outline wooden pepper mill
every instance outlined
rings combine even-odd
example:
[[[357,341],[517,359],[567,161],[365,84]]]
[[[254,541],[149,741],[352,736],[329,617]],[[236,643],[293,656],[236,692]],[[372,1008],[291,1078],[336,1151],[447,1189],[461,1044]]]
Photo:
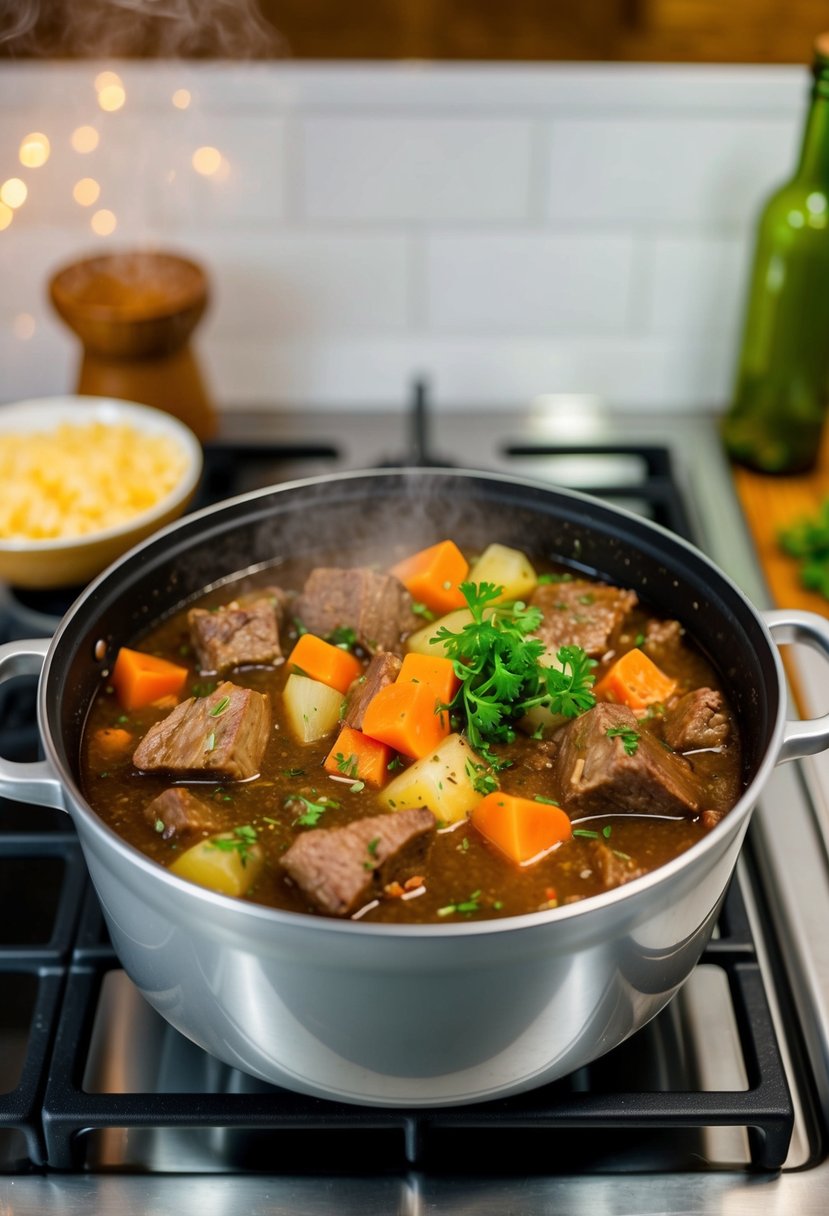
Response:
[[[83,350],[77,382],[79,394],[121,398],[162,409],[178,417],[204,442],[216,433],[217,417],[189,342],[192,333],[208,303],[208,283],[205,273],[195,262],[173,253],[133,250],[86,258],[60,269],[50,280],[50,298],[59,315],[79,337]]]

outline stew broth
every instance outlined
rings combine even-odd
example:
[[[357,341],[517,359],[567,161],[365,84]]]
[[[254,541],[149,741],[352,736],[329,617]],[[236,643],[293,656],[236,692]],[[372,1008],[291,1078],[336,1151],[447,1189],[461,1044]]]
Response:
[[[276,583],[291,596],[300,592],[309,572],[306,564],[287,562],[275,570],[223,585],[156,625],[137,644],[140,650],[188,669],[181,698],[211,696],[223,679],[268,696],[273,720],[257,777],[236,781],[141,771],[132,762],[136,744],[172,711],[168,700],[127,711],[107,678],[91,704],[82,747],[82,779],[86,797],[99,816],[125,840],[161,865],[170,866],[196,841],[195,835],[165,835],[146,813],[147,805],[172,786],[184,785],[211,808],[211,834],[250,828],[264,862],[243,898],[294,912],[319,914],[320,908],[283,870],[281,859],[300,834],[313,829],[334,829],[387,811],[377,790],[354,779],[352,772],[331,775],[323,768],[337,731],[312,742],[299,742],[286,722],[282,696],[292,668],[289,661],[239,666],[219,676],[199,670],[187,615],[195,607],[210,611]],[[574,836],[529,865],[518,865],[493,846],[467,818],[449,825],[438,824],[422,867],[404,869],[353,913],[368,920],[400,923],[449,922],[471,918],[513,916],[581,900],[659,867],[697,842],[737,800],[742,789],[738,725],[727,703],[721,703],[727,738],[715,747],[687,747],[678,759],[700,793],[698,813],[619,813],[611,798],[599,811],[570,812]],[[637,711],[637,732],[652,734],[666,754],[678,755],[664,737],[673,706],[688,690],[709,689],[724,699],[723,684],[700,650],[670,622],[659,621],[639,602],[625,613],[593,671],[598,685],[623,653],[641,647],[677,686],[671,700]],[[503,792],[543,803],[562,802],[556,758],[560,748],[555,730],[535,739],[519,730],[513,743],[492,743],[491,756],[510,765],[489,774]],[[574,577],[563,569],[538,561],[547,614],[564,610],[550,590]],[[280,631],[283,653],[288,657],[299,632],[292,599],[284,610]],[[390,777],[412,764],[410,757],[393,756]],[[119,749],[111,746],[113,731],[129,734],[129,745]],[[364,668],[369,660],[366,650],[358,645],[354,651]],[[592,604],[585,601],[581,617],[590,618]]]

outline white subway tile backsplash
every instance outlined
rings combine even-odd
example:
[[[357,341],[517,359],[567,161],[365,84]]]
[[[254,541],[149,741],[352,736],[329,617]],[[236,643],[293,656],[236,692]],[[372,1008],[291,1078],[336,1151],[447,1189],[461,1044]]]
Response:
[[[726,399],[736,353],[754,218],[764,193],[791,171],[806,107],[806,68],[617,64],[358,64],[167,62],[6,63],[0,69],[0,184],[20,176],[29,196],[13,214],[0,206],[0,401],[72,388],[79,345],[52,313],[45,290],[56,266],[83,254],[135,245],[171,246],[204,262],[214,287],[211,308],[195,339],[220,404],[386,408],[403,401],[413,375],[430,375],[437,403],[474,409],[525,403],[543,392],[590,393],[614,406],[659,410],[717,408]],[[127,95],[122,110],[105,114],[98,105],[93,79],[102,68],[118,70]],[[19,140],[33,129],[49,135],[52,156],[41,169],[20,166]],[[84,123],[99,131],[98,148],[87,155],[72,150],[71,131]],[[75,202],[72,189],[81,176],[95,179],[101,194],[90,208]],[[89,221],[100,207],[112,210],[117,225],[109,237],[95,236]],[[192,153],[216,148],[216,170],[199,174]],[[189,106],[179,110],[171,100],[177,88],[189,89]]]
[[[205,330],[212,336],[254,337],[263,342],[291,335],[297,339],[320,333],[373,333],[381,336],[403,330],[409,322],[408,238],[401,234],[288,230],[275,235],[227,234],[220,243],[208,232],[189,233],[181,248],[206,264],[212,280],[212,303]]]
[[[736,336],[742,317],[753,245],[746,237],[720,238],[663,238],[653,240],[651,289],[645,321],[646,330],[659,335],[670,334],[699,333]]]
[[[507,336],[495,338],[416,336],[361,338],[322,337],[317,341],[272,341],[268,345],[254,339],[228,340],[216,334],[200,345],[217,398],[228,403],[262,402],[277,409],[290,407],[292,403],[313,403],[321,408],[353,407],[402,409],[414,377],[424,376],[429,380],[435,405],[475,411],[496,408],[524,408],[541,393],[566,393],[596,395],[611,407],[662,411],[719,407],[726,397],[731,371],[731,347],[714,339],[626,339],[608,338],[562,339]]]
[[[0,402],[11,402],[75,391],[79,361],[79,349],[68,335],[60,334],[53,326],[36,324],[33,332],[29,325],[19,327],[12,319],[0,315]],[[22,320],[31,314],[18,314]]]
[[[528,218],[530,190],[532,126],[526,121],[497,118],[457,118],[449,115],[418,119],[402,115],[340,119],[334,116],[306,119],[301,125],[302,150],[303,212],[309,219],[366,223],[394,221],[437,222],[501,222]]]
[[[249,225],[265,228],[279,224],[285,217],[287,182],[286,147],[286,121],[280,117],[248,117],[244,120],[211,116],[199,111],[161,123],[159,135],[151,140],[151,174],[153,184],[149,201],[154,222],[160,232],[207,226],[242,230]]]
[[[543,231],[486,232],[438,234],[427,239],[427,321],[430,328],[440,333],[537,334],[622,332],[627,321],[632,269],[633,241],[629,236],[551,235]]]
[[[654,119],[564,119],[552,121],[549,142],[549,196],[547,214],[550,221],[650,224],[657,231],[685,225],[715,228],[750,224],[762,197],[777,182],[793,171],[796,151],[791,120],[729,118],[725,120],[665,116]]]

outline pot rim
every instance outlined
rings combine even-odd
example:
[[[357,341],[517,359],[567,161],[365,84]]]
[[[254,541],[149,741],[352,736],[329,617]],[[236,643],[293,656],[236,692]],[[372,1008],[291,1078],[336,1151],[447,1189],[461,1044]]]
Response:
[[[765,620],[737,584],[698,547],[654,521],[586,493],[526,477],[461,467],[398,467],[349,470],[278,483],[229,498],[195,512],[164,527],[121,557],[89,584],[68,610],[49,645],[40,677],[38,692],[38,722],[46,756],[69,797],[67,809],[74,819],[79,816],[100,847],[114,850],[148,881],[147,891],[171,891],[177,900],[186,899],[193,915],[201,909],[218,909],[236,923],[245,922],[261,931],[269,927],[322,932],[365,938],[451,940],[458,937],[482,937],[542,928],[552,923],[603,919],[603,914],[621,904],[637,905],[648,892],[666,885],[740,831],[778,760],[786,718],[786,697],[780,694],[766,749],[750,781],[736,803],[704,837],[671,861],[628,883],[571,904],[514,916],[463,921],[458,923],[386,924],[292,912],[221,894],[182,879],[143,854],[111,829],[87,802],[72,772],[65,770],[46,722],[50,676],[63,638],[74,619],[101,586],[115,578],[122,567],[141,560],[141,555],[188,526],[274,494],[344,482],[401,478],[454,478],[522,488],[600,509],[609,516],[632,523],[705,566],[760,627],[774,666],[780,693],[786,687],[782,660]],[[225,580],[220,576],[212,586]]]

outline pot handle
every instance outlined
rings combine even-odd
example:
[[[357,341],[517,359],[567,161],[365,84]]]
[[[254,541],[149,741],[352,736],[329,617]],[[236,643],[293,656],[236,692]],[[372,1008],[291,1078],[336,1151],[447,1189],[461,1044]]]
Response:
[[[807,645],[821,653],[829,662],[829,620],[815,613],[797,610],[782,610],[765,611],[762,615],[777,645],[798,643]],[[829,748],[829,713],[813,719],[787,721],[782,743],[777,758],[778,763],[815,754]]]
[[[47,760],[22,763],[0,757],[0,794],[11,799],[66,810],[63,786]],[[36,675],[41,671],[51,640],[41,639],[14,641],[0,646],[0,683],[19,675]]]

